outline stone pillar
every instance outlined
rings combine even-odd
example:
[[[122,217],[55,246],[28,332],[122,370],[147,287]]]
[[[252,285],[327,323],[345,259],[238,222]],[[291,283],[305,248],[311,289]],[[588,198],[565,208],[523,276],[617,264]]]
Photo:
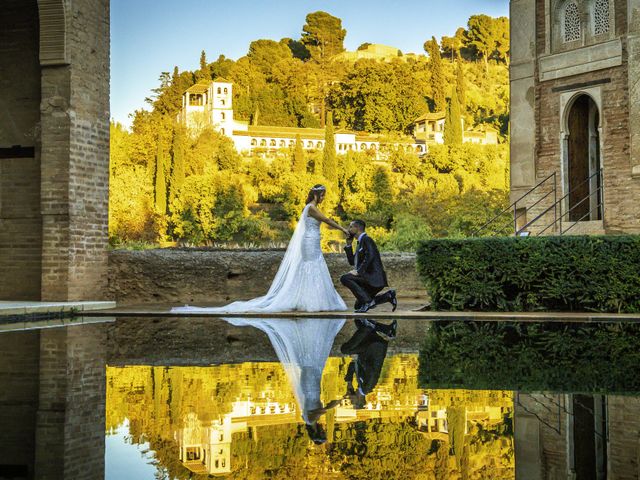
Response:
[[[109,0],[40,0],[40,61],[42,68],[41,115],[41,201],[43,241],[42,256],[42,283],[41,296],[43,300],[82,300],[103,298],[106,285],[108,225],[109,121]]]
[[[628,38],[627,42],[628,54],[628,77],[629,99],[629,118],[631,172],[633,177],[640,178],[640,0],[628,0]]]
[[[536,44],[535,28],[536,22],[536,9],[535,0],[511,0],[510,5],[511,31],[511,53],[510,76],[511,95],[510,116],[510,153],[511,175],[511,200],[513,201],[523,193],[535,185],[535,78]]]

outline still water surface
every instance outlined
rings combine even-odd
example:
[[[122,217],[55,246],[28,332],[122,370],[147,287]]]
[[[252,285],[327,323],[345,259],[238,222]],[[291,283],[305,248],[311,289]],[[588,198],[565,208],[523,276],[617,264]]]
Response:
[[[638,478],[640,431],[640,382],[635,370],[640,354],[640,326],[619,323],[559,324],[456,323],[400,320],[395,338],[387,320],[378,325],[351,319],[281,319],[115,318],[99,324],[80,319],[74,324],[50,328],[0,325],[0,398],[5,406],[0,414],[0,478],[175,479],[226,478],[419,479]]]

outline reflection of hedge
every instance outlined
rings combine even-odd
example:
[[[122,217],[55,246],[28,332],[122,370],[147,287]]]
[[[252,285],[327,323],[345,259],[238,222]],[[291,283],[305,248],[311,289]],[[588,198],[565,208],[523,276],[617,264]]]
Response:
[[[419,379],[421,388],[461,388],[527,391],[549,391],[611,393],[640,392],[640,377],[635,373],[640,362],[640,324],[620,323],[567,324],[553,323],[458,323],[439,322],[433,325],[420,352]]]
[[[561,310],[580,310],[610,312],[640,312],[640,236],[565,236],[561,237],[533,237],[523,238],[509,237],[456,240],[442,239],[422,242],[418,250],[418,271],[426,285],[434,308],[440,310],[459,310],[464,309],[506,311]]]

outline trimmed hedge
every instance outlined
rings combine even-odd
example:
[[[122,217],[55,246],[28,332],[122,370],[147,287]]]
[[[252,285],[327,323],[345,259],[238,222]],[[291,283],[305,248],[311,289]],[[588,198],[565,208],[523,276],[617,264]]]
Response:
[[[546,310],[553,311],[587,311],[629,313],[640,312],[640,236],[569,236],[480,238],[456,240],[442,239],[421,242],[417,254],[417,272],[425,284],[435,310],[528,311]]]
[[[602,323],[510,322],[435,322],[428,332],[419,354],[419,384],[421,388],[512,390],[524,392],[552,391],[556,392],[611,393],[637,394],[640,390],[640,377],[634,373],[640,360],[640,324],[627,322]]]

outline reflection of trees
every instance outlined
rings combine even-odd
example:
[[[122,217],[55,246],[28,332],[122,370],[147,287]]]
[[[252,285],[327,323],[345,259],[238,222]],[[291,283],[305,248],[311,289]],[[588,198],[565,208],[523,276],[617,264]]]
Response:
[[[640,391],[640,377],[628,374],[640,364],[640,325],[626,323],[595,323],[591,324],[541,323],[475,322],[461,323],[438,322],[430,329],[420,353],[420,385],[436,388],[497,388],[522,391],[562,391],[603,393]]]
[[[445,390],[424,390],[417,388],[418,355],[396,355],[387,357],[378,385],[366,400],[373,409],[354,412],[346,405],[321,419],[327,430],[329,441],[326,445],[318,447],[311,444],[302,423],[292,423],[292,416],[282,417],[281,424],[267,419],[276,417],[263,416],[264,422],[248,423],[232,435],[230,479],[290,478],[434,478],[438,479],[479,478],[513,478],[514,459],[510,421],[513,409],[513,399],[510,392]],[[191,479],[206,478],[187,469],[180,461],[177,432],[187,427],[186,418],[195,419],[204,427],[231,414],[234,402],[250,400],[257,403],[271,401],[283,404],[296,404],[283,367],[277,363],[245,363],[237,365],[168,368],[142,366],[107,369],[107,399],[106,430],[111,433],[128,418],[132,443],[150,442],[162,478]],[[322,381],[322,401],[326,403],[341,396],[345,390],[344,378],[349,358],[328,358]],[[416,416],[428,406],[418,404],[426,397],[431,411],[446,412],[450,434],[420,428]],[[473,413],[466,422],[466,411]],[[456,463],[457,456],[465,461]]]

